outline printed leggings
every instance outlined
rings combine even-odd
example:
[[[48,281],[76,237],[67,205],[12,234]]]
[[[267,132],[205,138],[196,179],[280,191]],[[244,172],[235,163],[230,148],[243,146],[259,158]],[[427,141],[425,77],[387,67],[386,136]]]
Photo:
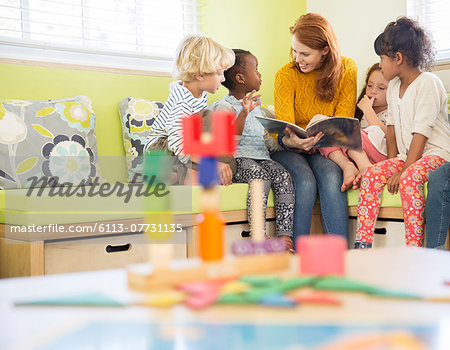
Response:
[[[414,163],[404,171],[400,178],[399,189],[402,202],[403,213],[406,235],[405,235],[407,246],[423,246],[425,200],[423,187],[431,171],[446,163],[444,159],[435,155],[429,155],[423,157]],[[358,208],[358,220],[356,236],[356,242],[363,242],[372,243],[374,232],[374,228],[380,207],[382,190],[391,176],[401,170],[405,162],[397,158],[393,158],[381,162],[368,167],[364,173],[361,181]]]
[[[293,236],[293,224],[295,197],[294,186],[289,172],[280,164],[272,160],[256,160],[248,158],[240,157],[236,158],[237,168],[233,178],[233,182],[240,183],[251,183],[252,180],[259,179],[263,181],[264,194],[263,195],[263,201],[264,216],[266,213],[267,205],[267,201],[270,189],[271,187],[274,193],[276,216],[276,232],[277,236]],[[249,189],[247,201],[249,222],[251,226],[251,206],[255,204],[251,200],[251,189]]]

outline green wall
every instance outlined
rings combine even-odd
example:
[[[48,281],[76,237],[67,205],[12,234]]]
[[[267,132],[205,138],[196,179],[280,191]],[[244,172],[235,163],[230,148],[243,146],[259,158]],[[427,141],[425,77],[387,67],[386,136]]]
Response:
[[[203,9],[205,13],[203,31],[227,47],[245,49],[251,51],[259,60],[259,70],[262,75],[263,82],[260,90],[263,104],[273,105],[273,90],[274,78],[276,71],[289,61],[291,39],[289,28],[300,15],[306,12],[306,0],[280,0],[276,1],[236,0],[221,1],[217,0],[205,0],[204,3],[210,3]],[[224,96],[228,91],[222,87],[217,94],[209,96],[209,101],[214,101]]]
[[[47,99],[60,98],[78,95],[86,95],[91,98],[97,119],[96,131],[98,142],[98,151],[101,156],[124,155],[117,109],[121,99],[128,96],[141,97],[165,102],[168,95],[168,84],[173,80],[168,77],[160,77],[98,72],[70,69],[37,67],[20,65],[0,64],[0,99]],[[258,58],[263,81],[261,90],[264,104],[273,104],[273,81],[275,72],[289,60],[290,35],[289,28],[297,17],[306,11],[306,0],[283,0],[273,1],[241,0],[199,0],[206,4],[202,9],[204,14],[202,29],[206,35],[211,36],[224,45],[233,48],[243,48],[252,51]],[[209,96],[210,103],[226,95],[226,89],[222,87],[217,94]],[[116,169],[121,178],[125,173],[125,164]]]
[[[12,98],[17,99],[32,99],[36,100],[61,98],[78,95],[85,95],[90,97],[96,118],[96,133],[98,141],[98,155],[107,156],[124,154],[123,146],[121,142],[121,131],[118,113],[118,105],[121,99],[128,96],[132,96],[164,101],[167,97],[170,78],[109,73],[57,68],[48,68],[29,66],[0,64],[0,80],[4,83],[0,84],[0,99]]]

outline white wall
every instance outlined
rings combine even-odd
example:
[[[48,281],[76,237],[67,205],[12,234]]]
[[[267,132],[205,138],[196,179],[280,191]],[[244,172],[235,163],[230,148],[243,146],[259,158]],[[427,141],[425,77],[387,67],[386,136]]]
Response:
[[[378,57],[375,53],[373,47],[373,43],[375,39],[383,30],[388,23],[394,20],[399,16],[406,15],[407,9],[407,0],[379,0],[375,1],[363,0],[307,0],[307,11],[310,12],[320,13],[328,19],[333,27],[337,36],[342,55],[350,57],[355,61],[358,67],[358,94],[363,84],[367,70],[372,64],[379,61]],[[450,69],[444,70],[435,70],[434,72],[442,81],[447,91],[450,92]]]
[[[374,62],[379,62],[379,58],[375,53],[373,46],[374,40],[383,30],[386,25],[397,17],[402,15],[406,15],[406,0],[379,0],[375,1],[361,0],[307,0],[307,11],[321,14],[327,18],[332,25],[338,39],[340,49],[343,56],[351,57],[356,63],[358,67],[358,94],[363,84],[367,70]]]
[[[436,67],[438,68],[434,71],[432,72],[434,73],[440,78],[443,83],[445,87],[447,92],[450,94],[450,69],[441,70],[437,69],[440,67]],[[449,112],[450,114],[450,109]]]

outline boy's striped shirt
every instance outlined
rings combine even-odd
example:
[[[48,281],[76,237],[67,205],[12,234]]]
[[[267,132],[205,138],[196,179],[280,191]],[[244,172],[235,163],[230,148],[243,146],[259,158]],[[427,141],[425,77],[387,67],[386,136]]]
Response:
[[[156,118],[151,127],[145,148],[145,150],[162,138],[167,136],[169,150],[175,153],[184,164],[189,160],[189,157],[183,154],[182,149],[182,132],[181,117],[188,116],[199,112],[207,107],[207,103],[206,92],[203,90],[201,98],[195,98],[188,89],[181,85],[180,81],[170,84],[170,94],[162,110]]]

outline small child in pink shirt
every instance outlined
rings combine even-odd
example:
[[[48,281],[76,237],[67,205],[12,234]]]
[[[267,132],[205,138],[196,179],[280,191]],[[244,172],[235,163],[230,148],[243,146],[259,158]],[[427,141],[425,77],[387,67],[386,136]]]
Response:
[[[383,77],[378,63],[374,63],[369,69],[366,76],[365,84],[358,99],[355,117],[359,119],[361,123],[361,131],[362,151],[351,150],[335,147],[324,147],[319,149],[320,153],[333,161],[340,166],[343,171],[343,182],[340,190],[343,192],[351,188],[358,189],[362,174],[368,166],[381,161],[387,159],[386,142],[385,134],[386,130],[387,105],[386,96],[387,87],[389,82]]]

